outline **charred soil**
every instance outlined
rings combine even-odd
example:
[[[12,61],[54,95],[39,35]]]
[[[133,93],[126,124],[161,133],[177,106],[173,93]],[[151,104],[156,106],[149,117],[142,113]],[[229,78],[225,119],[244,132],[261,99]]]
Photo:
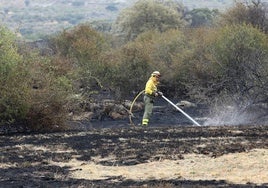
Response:
[[[171,174],[168,179],[165,175],[169,173],[167,169],[159,167],[161,162],[168,161],[173,167],[177,164],[185,165],[188,157],[194,154],[196,158],[189,161],[189,168],[193,167],[202,158],[207,160],[209,166],[209,160],[214,160],[214,165],[220,163],[215,163],[216,159],[232,154],[246,154],[256,150],[261,150],[264,158],[254,160],[262,160],[263,164],[267,164],[268,136],[268,126],[216,126],[204,127],[182,126],[170,127],[166,126],[152,127],[131,127],[127,126],[119,128],[106,128],[98,129],[92,128],[85,131],[73,131],[39,134],[2,134],[0,140],[0,187],[145,187],[143,186],[152,187],[268,187],[267,167],[260,165],[256,167],[256,173],[263,173],[263,177],[258,183],[252,179],[241,179],[241,181],[231,181],[223,176],[219,173],[212,174],[212,171],[208,171],[206,176],[202,177],[195,177],[196,172],[191,169],[191,177],[185,175],[177,168],[177,174]],[[145,169],[155,171],[162,171],[162,176],[150,174],[150,171],[143,172]],[[135,173],[133,167],[138,167],[137,173]],[[231,169],[232,165],[236,166],[239,164],[229,164]],[[245,173],[238,176],[247,177]],[[248,169],[240,169],[246,173]],[[79,173],[84,174],[79,178]],[[134,174],[140,173],[140,177]],[[103,172],[106,168],[107,172]]]

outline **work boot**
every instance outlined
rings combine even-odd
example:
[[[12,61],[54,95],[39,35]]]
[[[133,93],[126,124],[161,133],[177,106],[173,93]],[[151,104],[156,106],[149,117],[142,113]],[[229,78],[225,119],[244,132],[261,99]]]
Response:
[[[143,119],[142,122],[142,126],[148,126],[149,120],[150,119]]]

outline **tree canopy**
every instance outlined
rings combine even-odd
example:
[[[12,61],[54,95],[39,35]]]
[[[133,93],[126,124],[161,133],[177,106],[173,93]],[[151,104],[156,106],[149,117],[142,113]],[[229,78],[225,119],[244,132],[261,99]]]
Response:
[[[124,10],[118,17],[114,29],[121,34],[128,40],[131,40],[135,38],[140,34],[146,31],[151,30],[155,30],[163,32],[169,29],[180,28],[185,24],[182,17],[182,13],[177,10],[181,10],[179,3],[174,6],[174,2],[170,1],[146,0],[139,0],[134,6]]]
[[[255,27],[256,27],[266,33],[268,33],[268,23],[267,10],[268,8],[267,4],[263,4],[261,0],[253,0],[249,3],[245,3],[241,2],[240,1],[236,2],[235,6],[231,8],[222,14],[222,18],[220,24],[222,25],[227,24],[241,24],[245,23],[247,24],[251,24]]]

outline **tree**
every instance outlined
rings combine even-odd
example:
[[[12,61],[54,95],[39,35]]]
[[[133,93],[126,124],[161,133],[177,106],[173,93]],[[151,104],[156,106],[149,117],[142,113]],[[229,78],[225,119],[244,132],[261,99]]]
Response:
[[[224,25],[235,24],[241,24],[245,23],[247,24],[251,24],[255,27],[266,33],[268,33],[268,24],[267,9],[267,5],[263,3],[261,3],[261,0],[252,0],[249,2],[244,3],[238,1],[233,8],[231,8],[223,14],[221,18],[220,23]]]
[[[207,26],[211,26],[213,23],[215,19],[215,17],[219,15],[219,14],[218,10],[210,10],[207,8],[202,8],[198,9],[194,9],[192,10],[188,13],[186,14],[189,14],[191,18],[191,25],[189,26],[194,27]]]
[[[114,28],[115,32],[121,34],[128,40],[132,40],[142,33],[149,30],[156,30],[162,32],[172,28],[178,28],[183,26],[184,22],[182,18],[182,13],[178,11],[178,6],[170,6],[172,1],[145,0],[141,0],[135,3],[133,7],[126,9],[119,15],[116,21]]]

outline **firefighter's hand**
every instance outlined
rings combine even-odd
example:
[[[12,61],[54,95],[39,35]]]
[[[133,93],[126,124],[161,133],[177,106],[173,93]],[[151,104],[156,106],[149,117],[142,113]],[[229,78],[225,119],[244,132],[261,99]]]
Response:
[[[158,97],[159,96],[158,92],[155,91],[155,93],[154,91],[152,95],[155,97]]]
[[[163,96],[163,93],[159,91],[157,92],[158,96]]]

